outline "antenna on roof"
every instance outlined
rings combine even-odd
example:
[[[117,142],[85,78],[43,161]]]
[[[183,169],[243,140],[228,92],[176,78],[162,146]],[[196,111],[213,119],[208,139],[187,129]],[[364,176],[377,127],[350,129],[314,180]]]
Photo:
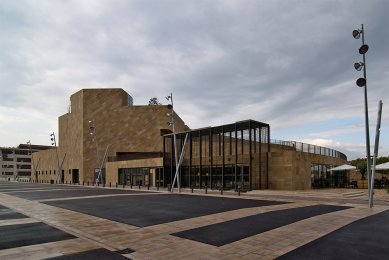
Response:
[[[71,101],[69,100],[68,110],[68,114],[72,113],[71,112]]]

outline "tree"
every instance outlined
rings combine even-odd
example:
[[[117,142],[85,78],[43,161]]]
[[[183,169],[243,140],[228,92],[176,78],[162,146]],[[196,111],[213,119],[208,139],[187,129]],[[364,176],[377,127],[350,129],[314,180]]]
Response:
[[[159,98],[154,97],[150,99],[148,104],[149,106],[152,105],[161,105],[161,104],[158,99]]]
[[[360,172],[362,177],[361,179],[365,179],[366,178],[367,168],[367,163],[366,158],[357,158],[357,159],[350,161],[350,164],[357,167],[357,168]],[[378,157],[376,161],[376,164],[380,164],[389,161],[389,157]],[[372,163],[371,164],[372,166]]]

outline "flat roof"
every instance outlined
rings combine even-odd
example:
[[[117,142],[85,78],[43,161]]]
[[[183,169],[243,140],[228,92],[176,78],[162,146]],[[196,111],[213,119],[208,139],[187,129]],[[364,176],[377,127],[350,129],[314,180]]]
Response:
[[[190,129],[192,130],[176,133],[177,134],[182,134],[194,132],[204,132],[204,134],[208,134],[210,130],[213,133],[218,133],[236,131],[246,130],[251,128],[263,128],[261,127],[269,128],[270,126],[269,124],[249,119],[242,121],[238,121],[234,123],[216,126],[212,127],[212,126],[202,128],[194,129]],[[166,136],[171,136],[174,134],[172,133],[170,134],[163,135]]]

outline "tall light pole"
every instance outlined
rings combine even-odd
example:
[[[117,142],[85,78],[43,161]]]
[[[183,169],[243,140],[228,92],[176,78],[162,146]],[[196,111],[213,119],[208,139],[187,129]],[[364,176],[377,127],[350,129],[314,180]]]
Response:
[[[3,176],[1,176],[3,180],[5,174],[4,171],[3,167],[4,169],[4,160],[2,154],[3,153],[0,153],[0,158],[2,162],[1,165],[1,174]],[[1,152],[1,149],[0,151]]]
[[[99,172],[98,173],[97,180],[95,180],[99,183],[103,183],[102,182],[101,178],[102,180],[101,172],[99,164],[100,162],[99,155],[98,142],[97,137],[96,128],[94,120],[90,120],[88,121],[89,129],[89,133],[92,137],[92,139],[95,143],[96,149],[96,157],[97,159]]]
[[[358,62],[354,64],[354,68],[358,71],[363,70],[363,78],[359,78],[356,82],[357,86],[364,87],[364,97],[365,117],[365,121],[366,143],[367,169],[368,179],[369,207],[372,207],[372,191],[373,187],[371,187],[371,180],[372,176],[371,171],[371,167],[370,144],[369,124],[368,113],[368,108],[367,87],[366,64],[365,54],[366,54],[369,48],[367,44],[365,44],[364,37],[364,28],[362,23],[361,28],[362,29],[354,30],[352,34],[355,39],[359,39],[362,35],[362,44],[360,48],[359,47],[359,52],[362,56],[362,62]]]
[[[177,170],[178,164],[177,149],[176,140],[176,136],[174,118],[174,114],[173,99],[172,92],[170,95],[165,98],[169,101],[170,101],[170,104],[167,106],[170,111],[167,115],[169,119],[168,124],[168,125],[172,127],[173,135],[174,147],[174,151],[176,168]],[[177,176],[177,181],[178,189],[180,192],[180,179],[178,174]],[[172,185],[174,184],[173,182]],[[173,188],[172,186],[171,189]]]
[[[30,140],[25,143],[28,145],[29,145],[29,154],[31,157],[31,167],[32,165],[31,170],[34,172],[32,173],[35,179],[37,179],[35,168],[35,166],[33,160],[32,152],[31,147],[31,142]]]
[[[54,132],[50,134],[51,144],[52,145],[55,147],[57,160],[58,168],[58,176],[60,180],[61,184],[62,183],[65,181],[59,176],[61,176],[61,172],[62,172],[59,160],[57,144],[56,143],[56,139],[55,134]]]

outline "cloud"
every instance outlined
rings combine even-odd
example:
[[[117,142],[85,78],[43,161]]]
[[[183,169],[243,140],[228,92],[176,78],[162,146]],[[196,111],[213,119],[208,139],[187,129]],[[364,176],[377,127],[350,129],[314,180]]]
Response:
[[[383,152],[389,145],[387,135],[389,110],[386,105],[389,99],[387,88],[389,81],[389,36],[386,32],[389,25],[389,4],[386,0],[356,1],[228,1],[150,1],[93,1],[0,1],[0,84],[0,96],[5,97],[0,104],[0,120],[7,130],[0,138],[0,142],[9,145],[37,136],[36,142],[48,143],[39,133],[51,132],[56,127],[57,117],[66,113],[70,95],[82,88],[95,87],[121,87],[133,96],[135,104],[146,104],[151,97],[163,98],[172,91],[175,99],[175,109],[186,123],[193,128],[229,123],[250,118],[269,123],[276,138],[305,140],[324,139],[349,144],[351,149],[361,149],[358,144],[364,143],[364,118],[363,89],[356,87],[355,80],[363,74],[354,70],[352,65],[361,58],[357,51],[361,42],[352,38],[351,31],[364,22],[367,42],[370,47],[367,57],[368,89],[371,129],[375,126],[376,104],[380,98],[384,101],[382,132]],[[23,116],[36,120],[21,128],[20,137],[4,137],[20,124],[15,123]]]

